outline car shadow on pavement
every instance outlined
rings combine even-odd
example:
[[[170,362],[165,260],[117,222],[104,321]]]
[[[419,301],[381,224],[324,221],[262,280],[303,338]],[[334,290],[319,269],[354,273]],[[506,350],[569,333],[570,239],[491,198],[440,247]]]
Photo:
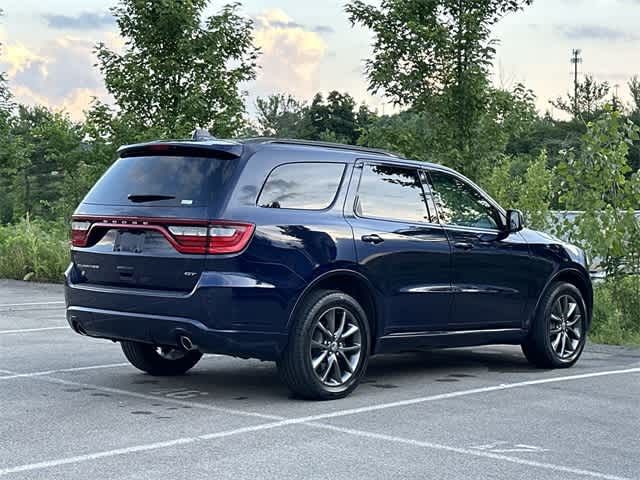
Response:
[[[518,350],[494,350],[483,348],[481,349],[457,349],[428,351],[376,356],[372,358],[361,388],[394,389],[409,385],[422,384],[430,382],[460,382],[467,378],[481,377],[489,372],[530,372],[538,370],[528,364]],[[275,400],[289,398],[288,391],[279,378],[275,363],[251,360],[243,361],[230,361],[221,357],[205,357],[205,361],[186,375],[178,377],[154,377],[142,374],[125,375],[119,384],[128,383],[138,389],[161,395],[184,392],[187,397],[192,392],[193,397],[201,397],[242,401],[250,399]]]

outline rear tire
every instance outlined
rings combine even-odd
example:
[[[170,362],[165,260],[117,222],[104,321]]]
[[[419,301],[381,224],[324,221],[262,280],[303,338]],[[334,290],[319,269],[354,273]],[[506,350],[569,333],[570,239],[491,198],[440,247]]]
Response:
[[[580,292],[574,285],[564,282],[554,282],[542,296],[529,334],[522,345],[522,351],[529,362],[540,368],[568,368],[575,364],[581,355],[586,342],[587,332],[587,309],[583,298]]]
[[[170,376],[181,375],[185,373],[198,363],[203,354],[198,351],[186,351],[175,348],[159,347],[153,345],[136,342],[122,341],[121,346],[123,352],[128,361],[135,367],[149,374],[156,376]]]
[[[342,398],[351,393],[358,385],[366,370],[370,348],[370,336],[368,320],[365,311],[354,298],[340,291],[332,290],[320,290],[310,294],[304,301],[293,321],[288,345],[278,363],[278,367],[281,378],[295,395],[306,399],[327,400]]]

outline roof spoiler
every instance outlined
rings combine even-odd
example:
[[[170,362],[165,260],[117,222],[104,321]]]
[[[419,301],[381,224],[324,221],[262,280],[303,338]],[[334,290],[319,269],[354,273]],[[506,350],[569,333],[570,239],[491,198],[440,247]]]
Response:
[[[117,152],[120,158],[151,155],[158,156],[169,156],[178,155],[208,157],[213,157],[227,159],[235,159],[242,156],[244,149],[243,145],[239,143],[225,140],[212,139],[207,141],[191,141],[187,140],[171,141],[159,141],[121,146]]]

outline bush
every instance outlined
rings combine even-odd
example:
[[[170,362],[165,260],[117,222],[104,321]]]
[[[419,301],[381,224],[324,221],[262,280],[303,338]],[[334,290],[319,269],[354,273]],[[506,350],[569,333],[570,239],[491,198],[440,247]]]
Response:
[[[595,285],[593,321],[590,336],[592,342],[622,345],[640,345],[640,277],[635,276],[604,281]]]
[[[60,222],[48,222],[37,220],[30,220],[28,217],[15,224],[0,226],[0,277],[31,281],[44,281],[61,282],[63,278],[63,273],[69,262],[69,252],[68,227]]]

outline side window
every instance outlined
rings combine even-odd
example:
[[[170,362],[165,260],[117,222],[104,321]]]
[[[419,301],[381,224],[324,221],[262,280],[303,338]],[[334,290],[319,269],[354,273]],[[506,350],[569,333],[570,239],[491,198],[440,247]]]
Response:
[[[431,171],[430,175],[432,182],[435,202],[439,213],[441,223],[445,224],[490,229],[500,229],[500,214],[477,190],[454,176],[441,172]]]
[[[294,163],[281,165],[272,170],[265,182],[258,200],[258,205],[262,207],[315,210],[321,210],[329,207],[334,201],[345,170],[345,164],[339,163]]]
[[[397,220],[402,220],[410,222],[429,222],[429,217],[424,198],[424,194],[418,173],[416,169],[392,166],[376,165],[364,165],[359,187],[355,211],[358,216]]]

